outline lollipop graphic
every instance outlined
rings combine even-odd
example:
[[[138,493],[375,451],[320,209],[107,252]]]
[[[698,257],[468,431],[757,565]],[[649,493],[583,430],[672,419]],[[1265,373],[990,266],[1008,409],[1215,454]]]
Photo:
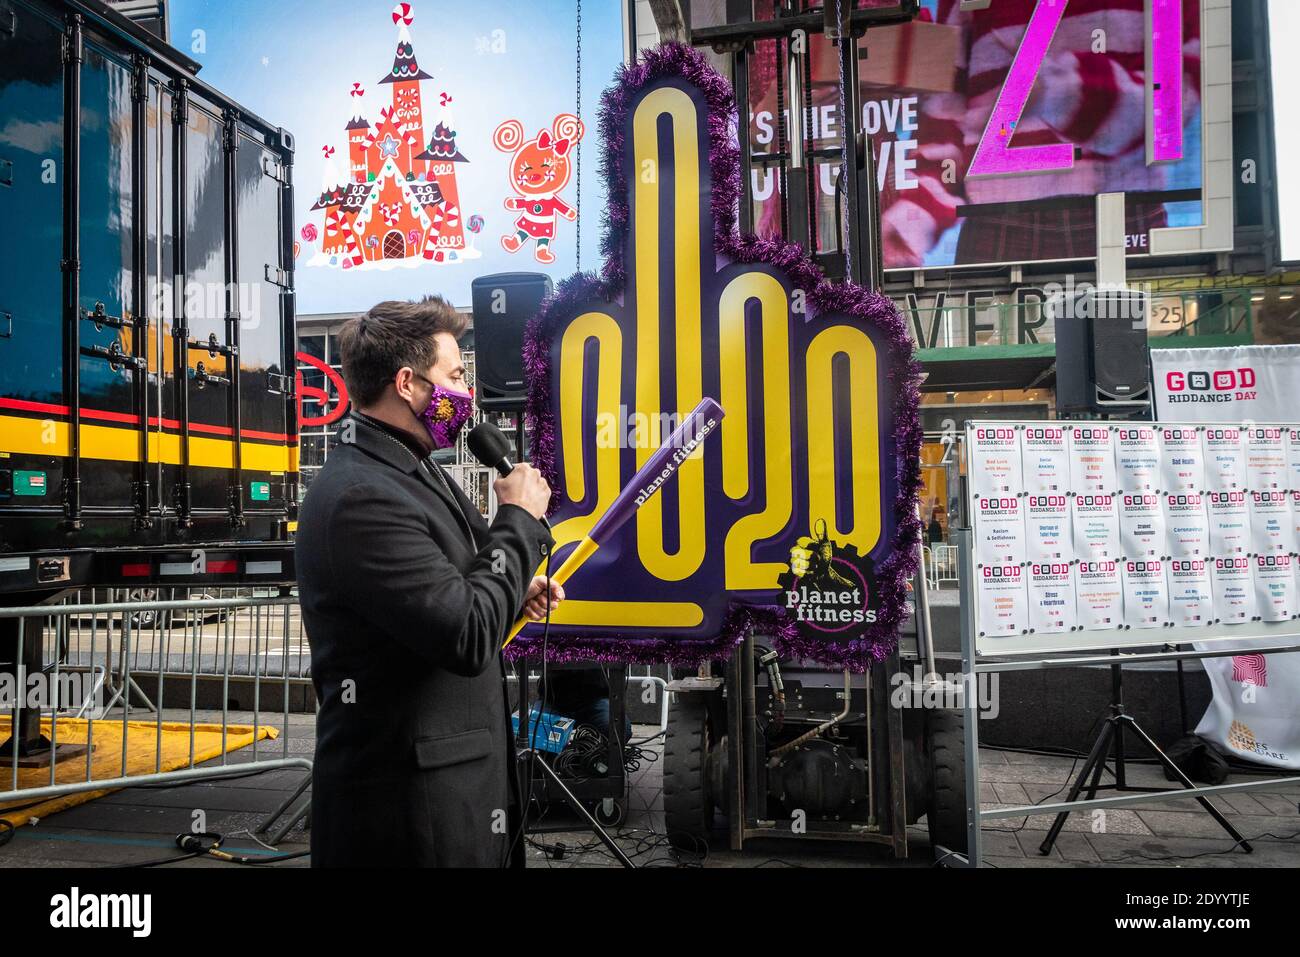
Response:
[[[478,234],[483,228],[485,224],[483,216],[479,214],[471,214],[466,223],[466,227],[471,234]],[[471,249],[475,248],[472,236],[469,242]]]

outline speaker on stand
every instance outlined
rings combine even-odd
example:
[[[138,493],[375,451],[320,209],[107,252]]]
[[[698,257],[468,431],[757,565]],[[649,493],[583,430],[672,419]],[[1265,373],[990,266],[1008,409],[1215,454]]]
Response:
[[[525,326],[536,314],[553,287],[549,277],[540,273],[494,273],[472,280],[472,310],[474,331],[475,393],[478,406],[485,412],[511,414],[514,418],[514,461],[526,461],[527,452],[523,421],[525,390],[522,351]]]
[[[1151,409],[1150,354],[1148,339],[1148,296],[1139,290],[1089,290],[1053,297],[1046,306],[1054,322],[1056,349],[1056,405],[1058,415],[1084,414],[1129,417]]]

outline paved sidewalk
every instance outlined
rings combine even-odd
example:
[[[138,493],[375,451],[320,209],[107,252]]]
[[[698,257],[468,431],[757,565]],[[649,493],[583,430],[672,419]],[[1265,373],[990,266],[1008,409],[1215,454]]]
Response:
[[[994,822],[985,831],[986,863],[999,867],[1157,866],[1210,867],[1300,867],[1300,787],[1285,791],[1230,796],[1216,801],[1225,815],[1256,847],[1252,855],[1238,849],[1192,799],[1111,810],[1099,817],[1090,811],[1072,815],[1051,856],[1039,856],[1038,849],[1052,817],[1042,815]],[[61,813],[19,830],[9,844],[0,848],[0,867],[104,866],[154,860],[176,855],[175,834],[192,831],[196,814],[201,811],[206,830],[227,834],[226,849],[259,857],[307,850],[307,834],[299,825],[275,851],[261,846],[249,834],[302,780],[303,772],[297,769],[172,788],[130,788]],[[753,840],[738,854],[719,841],[705,853],[678,854],[663,837],[662,738],[647,743],[648,757],[630,777],[629,819],[616,833],[621,846],[641,866],[766,867],[929,867],[934,863],[923,823],[909,829],[910,858],[899,863],[883,847]],[[982,753],[983,807],[1004,807],[1059,800],[1072,777],[1073,759],[985,749]],[[534,867],[612,867],[615,861],[567,808],[549,808],[541,823],[568,828],[531,837],[528,862]],[[286,737],[258,745],[263,754],[311,755],[314,745],[314,716],[291,714]],[[1146,764],[1129,764],[1130,784],[1167,787],[1160,770]],[[235,867],[205,857],[167,865],[183,867]],[[564,859],[552,860],[542,848],[566,844]],[[636,725],[635,739],[654,736],[658,726]],[[229,755],[230,763],[246,763],[252,755],[246,750]],[[251,723],[251,714],[230,713],[231,722]],[[199,721],[220,720],[220,712],[198,712]],[[263,715],[263,723],[280,725],[282,715]],[[307,866],[305,857],[271,866]],[[167,720],[187,719],[188,712],[168,712]],[[1238,774],[1232,781],[1257,779]]]

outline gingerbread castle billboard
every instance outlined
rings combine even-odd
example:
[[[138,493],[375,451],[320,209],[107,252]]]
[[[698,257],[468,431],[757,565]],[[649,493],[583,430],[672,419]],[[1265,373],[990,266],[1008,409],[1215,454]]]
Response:
[[[358,82],[351,87],[352,115],[343,128],[346,144],[346,168],[340,171],[332,143],[321,147],[325,160],[321,194],[310,210],[322,213],[322,219],[302,226],[302,241],[320,246],[306,264],[347,269],[384,269],[456,262],[480,256],[477,250],[466,244],[456,177],[456,164],[468,161],[457,148],[449,94],[442,92],[435,103],[425,104],[421,83],[434,78],[419,66],[409,29],[413,18],[410,3],[399,3],[391,15],[399,31],[392,67],[377,83],[389,97],[372,121],[364,115],[365,86]],[[426,118],[432,119],[433,129],[426,134]]]

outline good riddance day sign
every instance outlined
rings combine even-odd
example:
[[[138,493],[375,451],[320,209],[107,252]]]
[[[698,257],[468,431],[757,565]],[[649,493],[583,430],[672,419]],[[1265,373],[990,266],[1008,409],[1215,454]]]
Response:
[[[582,274],[566,281],[529,328],[525,350],[535,459],[555,488],[556,563],[588,533],[630,478],[702,397],[716,398],[725,413],[716,436],[700,446],[611,542],[603,544],[565,586],[569,596],[552,617],[549,642],[563,654],[682,661],[716,653],[753,625],[785,651],[854,666],[882,658],[894,648],[920,528],[914,513],[919,477],[916,371],[906,327],[888,299],[849,284],[831,283],[791,244],[739,236],[735,226],[739,179],[735,108],[729,85],[690,47],[668,45],[646,53],[603,98],[601,135],[610,204],[602,278]],[[520,643],[537,640],[541,628],[530,625]]]

